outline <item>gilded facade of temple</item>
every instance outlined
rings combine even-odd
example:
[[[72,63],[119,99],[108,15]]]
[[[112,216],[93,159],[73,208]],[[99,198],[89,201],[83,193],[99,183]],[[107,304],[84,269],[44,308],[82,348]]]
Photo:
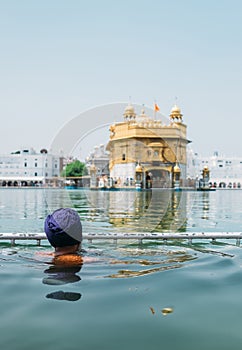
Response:
[[[165,125],[162,121],[155,118],[148,117],[143,109],[141,114],[137,115],[133,106],[130,103],[126,108],[123,115],[123,121],[115,123],[110,126],[110,136],[107,148],[110,154],[109,161],[110,178],[113,180],[115,186],[135,186],[139,185],[141,188],[160,187],[168,188],[181,185],[186,178],[186,168],[187,160],[186,151],[188,142],[187,135],[187,128],[183,121],[182,114],[180,108],[176,105],[171,109],[169,125]]]

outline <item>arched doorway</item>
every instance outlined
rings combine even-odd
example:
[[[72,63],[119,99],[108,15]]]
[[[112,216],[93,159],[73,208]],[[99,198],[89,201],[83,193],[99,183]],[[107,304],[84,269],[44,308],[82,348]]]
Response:
[[[173,169],[169,166],[170,167],[153,167],[145,168],[145,180],[146,188],[171,188],[172,186],[172,181],[171,170]]]

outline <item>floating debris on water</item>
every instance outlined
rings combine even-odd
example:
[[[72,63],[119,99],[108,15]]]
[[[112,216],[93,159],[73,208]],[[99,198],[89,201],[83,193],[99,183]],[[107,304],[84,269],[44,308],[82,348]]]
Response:
[[[150,310],[153,315],[155,314],[155,311],[153,307],[150,307]]]
[[[173,308],[167,307],[165,309],[164,307],[161,311],[164,316],[168,315],[169,314],[173,313]]]

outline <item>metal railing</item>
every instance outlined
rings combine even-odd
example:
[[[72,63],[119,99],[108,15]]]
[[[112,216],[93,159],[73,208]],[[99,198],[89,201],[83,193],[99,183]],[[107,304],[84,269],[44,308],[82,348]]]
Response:
[[[139,243],[141,243],[145,240],[162,240],[165,242],[173,240],[188,240],[191,244],[193,240],[210,240],[214,241],[218,239],[232,239],[236,240],[236,244],[240,246],[240,241],[242,238],[242,232],[185,232],[179,233],[175,232],[163,233],[140,233],[97,233],[87,233],[83,234],[83,240],[88,240],[90,243],[94,240],[113,240],[115,243],[119,240],[138,240]],[[0,241],[10,241],[12,245],[17,241],[33,240],[37,242],[38,245],[40,245],[42,240],[46,240],[46,235],[43,233],[0,233]]]

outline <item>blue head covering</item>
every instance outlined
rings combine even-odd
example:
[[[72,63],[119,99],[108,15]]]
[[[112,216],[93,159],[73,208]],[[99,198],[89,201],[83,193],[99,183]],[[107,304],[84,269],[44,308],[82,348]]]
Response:
[[[70,246],[78,244],[82,241],[82,227],[79,215],[76,211],[70,208],[60,208],[53,212],[52,214],[48,215],[45,221],[44,228],[47,237],[50,243],[54,247],[59,247]]]

